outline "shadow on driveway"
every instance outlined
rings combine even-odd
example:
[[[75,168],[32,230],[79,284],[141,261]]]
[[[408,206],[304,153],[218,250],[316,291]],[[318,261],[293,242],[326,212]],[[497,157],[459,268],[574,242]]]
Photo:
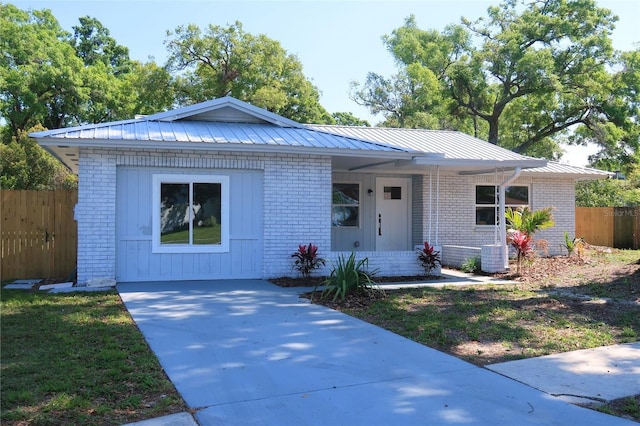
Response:
[[[168,375],[191,409],[200,425],[238,424],[247,425],[309,425],[470,424],[611,425],[635,423],[571,405],[515,381],[411,341],[377,327],[298,297],[299,289],[278,287],[263,280],[228,280],[221,281],[121,283],[117,287],[126,306]]]

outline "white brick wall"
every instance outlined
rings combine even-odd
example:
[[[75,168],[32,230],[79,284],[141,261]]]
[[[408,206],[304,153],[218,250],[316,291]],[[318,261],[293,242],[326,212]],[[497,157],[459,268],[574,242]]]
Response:
[[[91,278],[115,278],[115,236],[116,156],[106,151],[98,150],[81,150],[79,161],[79,176],[78,203],[75,213],[77,221],[78,231],[77,277],[79,285],[84,285]]]
[[[329,261],[327,267],[318,273],[327,275],[330,270],[330,260],[337,258],[338,252],[331,252],[331,159],[327,156],[228,153],[218,154],[189,151],[180,152],[88,149],[82,149],[80,153],[78,206],[76,211],[78,223],[78,281],[81,285],[91,278],[114,278],[116,257],[115,248],[116,166],[264,170],[264,207],[263,274],[265,278],[293,275],[291,255],[300,244],[312,243],[318,246],[320,254]],[[475,226],[475,183],[495,184],[495,176],[463,176],[441,173],[440,181],[439,231],[435,227],[436,179],[433,175],[433,212],[429,211],[429,175],[414,177],[412,215],[414,244],[421,244],[429,238],[428,227],[431,222],[431,244],[480,247],[494,242],[494,230]],[[533,210],[555,205],[555,226],[536,235],[547,240],[550,254],[560,254],[565,231],[574,234],[574,184],[572,179],[561,179],[520,177],[514,184],[530,184]],[[380,275],[407,274],[419,274],[423,272],[414,252],[379,253],[375,252],[360,252],[357,256],[369,258],[371,269],[380,268]]]
[[[277,156],[262,154],[251,155],[235,153],[226,153],[219,155],[188,151],[178,152],[151,151],[83,149],[80,156],[79,175],[79,199],[77,212],[78,228],[78,282],[82,285],[92,278],[103,277],[115,278],[115,229],[116,165],[152,167],[224,169],[264,169],[264,277],[274,277],[292,274],[292,260],[290,256],[300,244],[312,243],[318,245],[321,252],[328,253],[330,248],[331,157],[286,155]]]
[[[264,277],[269,278],[283,276],[296,276],[292,269],[293,261],[290,255],[296,251],[299,245],[312,243],[318,246],[320,256],[325,257],[331,248],[331,157],[305,156],[283,156],[265,161],[264,182]]]
[[[467,260],[471,258],[481,258],[481,247],[475,247],[451,245],[442,245],[442,261],[444,265],[458,268]]]

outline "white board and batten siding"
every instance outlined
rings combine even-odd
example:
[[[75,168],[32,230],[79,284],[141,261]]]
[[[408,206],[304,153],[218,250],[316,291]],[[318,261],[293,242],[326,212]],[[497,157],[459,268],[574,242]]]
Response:
[[[116,231],[116,280],[120,282],[133,281],[149,281],[260,278],[263,273],[263,173],[259,171],[239,170],[163,169],[136,167],[117,167]],[[229,251],[222,253],[152,253],[152,187],[153,175],[159,173],[169,173],[199,175],[229,175],[230,207],[229,205]]]

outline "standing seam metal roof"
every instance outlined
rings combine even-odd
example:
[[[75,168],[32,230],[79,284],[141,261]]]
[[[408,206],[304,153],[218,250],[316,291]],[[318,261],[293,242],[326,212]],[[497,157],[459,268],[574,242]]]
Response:
[[[407,150],[397,146],[388,146],[372,141],[364,141],[352,136],[338,135],[316,130],[310,127],[295,128],[289,127],[281,127],[271,124],[249,123],[205,122],[183,120],[175,121],[157,121],[145,119],[135,119],[126,121],[92,125],[33,133],[32,136],[40,138],[45,137],[64,140],[90,140],[169,142],[225,144],[275,145],[280,146],[360,150],[388,152],[406,152]]]
[[[526,157],[458,131],[445,131],[437,130],[367,127],[336,126],[324,125],[309,125],[311,128],[337,135],[353,137],[374,142],[382,143],[402,149],[406,149],[424,154],[431,153],[442,153],[448,159],[489,160],[514,160],[531,159],[531,157]]]

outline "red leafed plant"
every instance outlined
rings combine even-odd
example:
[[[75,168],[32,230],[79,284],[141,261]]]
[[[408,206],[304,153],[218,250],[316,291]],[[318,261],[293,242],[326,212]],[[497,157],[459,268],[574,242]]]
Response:
[[[531,236],[519,230],[513,230],[509,232],[508,239],[509,244],[516,250],[517,258],[517,273],[519,276],[522,260],[527,258],[534,254],[534,249],[532,243],[533,240]]]
[[[432,271],[439,265],[441,265],[440,257],[440,252],[435,250],[436,247],[429,245],[428,241],[424,243],[424,248],[418,252],[418,259],[425,270],[425,276],[431,276]]]
[[[295,259],[293,268],[297,269],[301,273],[303,277],[308,278],[313,271],[325,265],[325,260],[317,256],[318,247],[309,242],[309,246],[299,245],[298,250],[290,256],[295,258]]]

